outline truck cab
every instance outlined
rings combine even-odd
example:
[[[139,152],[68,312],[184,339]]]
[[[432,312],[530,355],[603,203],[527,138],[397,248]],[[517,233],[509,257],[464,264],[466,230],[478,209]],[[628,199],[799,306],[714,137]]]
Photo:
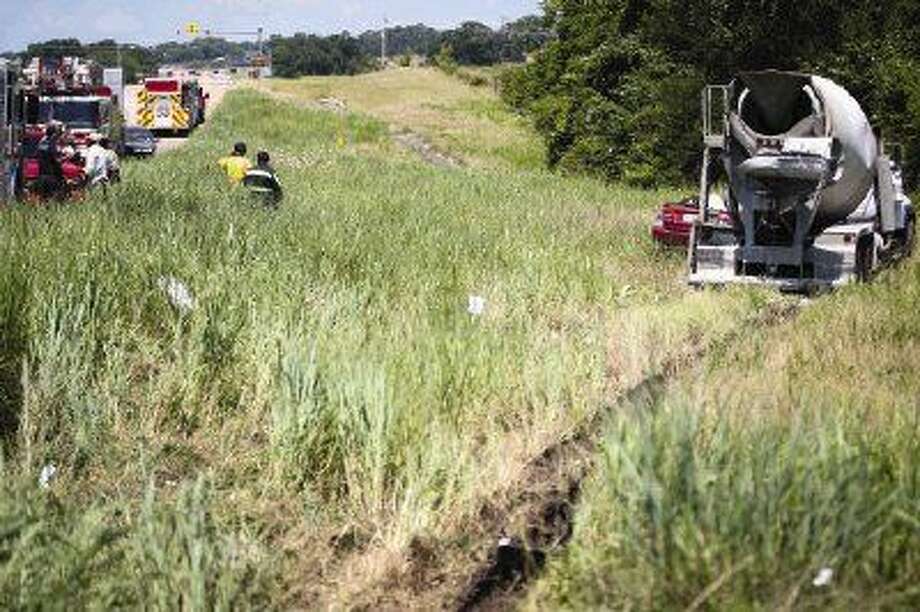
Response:
[[[74,95],[65,93],[38,96],[28,123],[38,125],[47,125],[53,121],[61,122],[72,137],[77,148],[88,146],[90,135],[109,135],[111,128],[113,107],[110,97],[91,95]]]

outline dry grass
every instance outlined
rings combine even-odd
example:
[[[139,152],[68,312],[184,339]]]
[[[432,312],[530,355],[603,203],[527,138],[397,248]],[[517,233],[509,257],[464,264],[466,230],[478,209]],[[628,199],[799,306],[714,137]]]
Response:
[[[510,170],[537,170],[543,163],[542,145],[524,120],[508,112],[491,89],[472,87],[434,68],[401,68],[350,77],[309,77],[293,80],[270,80],[259,85],[295,101],[316,101],[325,98],[333,98],[343,101],[351,111],[365,113],[386,122],[395,130],[411,130],[427,138],[439,148],[477,167]]]

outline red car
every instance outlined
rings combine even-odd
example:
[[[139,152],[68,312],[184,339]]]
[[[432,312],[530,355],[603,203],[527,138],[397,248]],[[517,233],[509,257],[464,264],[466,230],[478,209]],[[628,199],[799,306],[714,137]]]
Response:
[[[661,209],[657,214],[651,230],[653,239],[660,243],[667,245],[686,246],[689,242],[692,225],[699,215],[699,201],[697,197],[689,197],[677,202],[667,202],[663,204]]]
[[[652,238],[662,244],[672,246],[688,246],[692,227],[699,214],[699,199],[696,195],[676,202],[667,202],[662,205],[661,209],[657,214],[651,229]],[[727,224],[731,224],[731,218],[728,212],[722,210],[714,211],[717,220]]]

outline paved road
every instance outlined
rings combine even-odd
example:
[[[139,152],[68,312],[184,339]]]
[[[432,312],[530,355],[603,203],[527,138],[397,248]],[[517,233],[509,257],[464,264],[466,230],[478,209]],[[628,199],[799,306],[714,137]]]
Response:
[[[234,82],[223,79],[215,79],[207,75],[197,77],[205,92],[210,96],[207,107],[206,116],[210,115],[222,101],[225,94],[236,86]],[[137,124],[137,109],[136,98],[140,85],[130,85],[125,87],[125,113],[126,125],[132,126]],[[186,138],[158,138],[158,152],[165,152],[182,146],[185,142]]]

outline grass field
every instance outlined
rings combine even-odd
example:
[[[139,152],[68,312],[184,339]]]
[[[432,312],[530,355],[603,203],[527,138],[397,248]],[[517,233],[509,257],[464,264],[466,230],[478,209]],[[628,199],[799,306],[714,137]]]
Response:
[[[472,87],[433,68],[397,69],[349,77],[310,77],[294,80],[272,80],[262,84],[271,91],[298,101],[315,101],[330,97],[344,102],[350,110],[375,116],[397,130],[411,130],[427,138],[436,146],[475,167],[493,170],[524,171],[540,170],[544,164],[544,150],[525,120],[508,111],[490,88]]]
[[[573,544],[531,596],[535,606],[671,607],[697,596],[720,571],[764,571],[704,602],[768,604],[817,560],[841,567],[839,551],[862,545],[840,606],[850,594],[881,594],[900,606],[916,572],[916,422],[909,420],[916,350],[916,266],[896,273],[878,285],[840,293],[807,309],[799,321],[747,337],[738,333],[783,297],[760,291],[692,292],[684,287],[682,254],[661,252],[646,238],[650,216],[668,192],[645,192],[547,173],[502,152],[502,147],[540,150],[534,136],[497,106],[489,90],[471,89],[429,72],[393,72],[384,76],[274,83],[284,100],[251,90],[231,92],[210,122],[183,148],[126,169],[124,183],[75,206],[0,210],[0,424],[3,440],[0,486],[0,608],[183,608],[449,606],[475,561],[484,512],[519,493],[531,460],[617,403],[624,390],[710,349],[698,371],[679,379],[648,418],[623,412],[608,433],[600,466],[587,488]],[[262,210],[216,173],[215,160],[239,139],[272,152],[287,195],[280,211]],[[468,159],[468,167],[446,170],[392,150],[392,124],[421,133]],[[792,509],[755,529],[753,519],[768,494],[749,495],[743,480],[771,470],[791,475]],[[645,499],[671,511],[660,541],[682,552],[663,559],[642,547],[650,527]],[[194,296],[194,308],[180,312],[163,293],[171,278],[183,282]],[[431,90],[389,105],[377,78]],[[302,104],[332,94],[361,114],[320,112]],[[696,520],[716,522],[717,506],[750,499],[728,514],[729,527],[688,527]],[[851,512],[801,543],[788,535],[827,520],[842,508]],[[844,344],[868,334],[889,349],[879,358],[872,343],[851,354]],[[838,375],[864,360],[873,365],[853,379]],[[849,406],[863,406],[877,421],[848,416]],[[467,312],[470,295],[485,299],[481,315]],[[787,575],[777,571],[789,548],[797,546]],[[453,121],[474,127],[451,141]],[[799,549],[813,541],[824,547],[810,556]],[[696,549],[686,534],[707,538]],[[884,379],[884,394],[867,391]],[[626,459],[643,470],[620,470]],[[886,312],[900,323],[882,326]]]
[[[1,601],[25,607],[47,599],[90,605],[187,603],[180,592],[203,601],[347,601],[373,594],[380,578],[404,567],[408,544],[421,536],[459,538],[482,502],[511,487],[526,461],[599,408],[605,399],[696,343],[719,337],[755,305],[750,296],[690,294],[680,284],[681,257],[660,253],[645,239],[648,216],[664,194],[632,191],[541,173],[437,169],[410,158],[386,156],[388,128],[376,118],[316,112],[244,91],[231,94],[208,126],[183,148],[147,164],[129,165],[123,185],[76,207],[4,210],[0,232],[5,444],[3,513],[14,526],[2,534]],[[273,152],[288,198],[277,214],[255,208],[216,173],[213,161],[236,139]],[[368,571],[343,590],[350,569],[316,571],[344,553],[330,541],[349,540]],[[198,307],[184,315],[171,308],[160,287],[170,276],[184,282],[194,295]],[[58,470],[48,490],[36,490],[40,471],[52,463]],[[483,316],[466,313],[470,294],[487,300]],[[91,582],[72,579],[75,572],[95,576]],[[655,310],[657,324],[636,315]]]
[[[694,370],[675,380],[659,398],[616,419],[605,438],[597,473],[588,485],[577,521],[574,542],[531,596],[528,607],[554,609],[642,608],[773,609],[916,609],[920,602],[920,379],[916,376],[920,350],[920,267],[916,260],[884,274],[870,286],[851,287],[811,304],[794,322],[751,334],[728,350],[714,352]],[[830,569],[833,577],[827,585],[813,584],[822,571]]]

